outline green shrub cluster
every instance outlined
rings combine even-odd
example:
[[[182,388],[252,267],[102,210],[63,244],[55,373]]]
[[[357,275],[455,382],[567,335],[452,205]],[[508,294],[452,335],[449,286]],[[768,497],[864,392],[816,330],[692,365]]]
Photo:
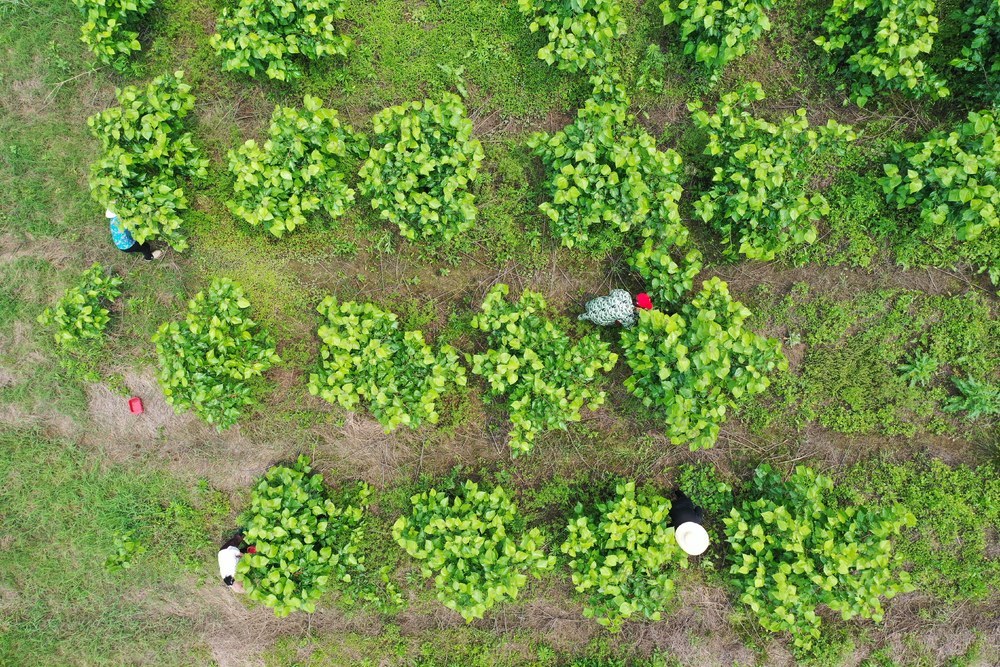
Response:
[[[858,616],[880,622],[884,613],[881,600],[912,589],[908,573],[900,569],[902,558],[891,542],[904,527],[915,525],[915,517],[899,505],[876,508],[846,505],[836,499],[832,480],[800,465],[787,481],[765,463],[756,470],[749,498],[736,505],[723,523],[730,547],[731,579],[741,592],[740,599],[755,614],[762,627],[772,632],[790,632],[797,652],[808,654],[820,634],[821,619],[816,609],[823,604],[846,620]]]
[[[300,56],[309,60],[316,60],[328,56],[345,56],[353,41],[348,37],[337,33],[334,23],[345,16],[345,0],[239,0],[235,8],[225,7],[216,25],[217,31],[209,41],[217,54],[224,59],[223,70],[245,73],[255,77],[262,72],[270,79],[285,81],[298,79],[302,74],[302,67],[296,57]]]
[[[156,78],[144,89],[129,87],[115,91],[119,105],[88,118],[91,134],[101,142],[102,156],[90,167],[90,187],[93,198],[116,213],[124,226],[140,244],[150,240],[163,240],[180,252],[188,246],[182,227],[181,212],[189,206],[181,181],[186,178],[206,178],[208,161],[193,144],[191,132],[186,131],[183,120],[194,109],[195,99],[181,72]]]
[[[637,491],[634,482],[627,482],[616,486],[616,496],[610,501],[597,504],[593,511],[577,504],[575,516],[567,523],[567,537],[560,550],[570,558],[569,565],[576,590],[589,596],[583,613],[587,618],[596,617],[599,623],[613,631],[618,631],[624,621],[639,612],[648,620],[658,621],[674,593],[674,576],[678,568],[687,567],[687,558],[676,541],[670,519],[671,502],[660,495],[644,490]]]
[[[688,229],[680,222],[664,224],[655,231],[653,235],[642,239],[642,246],[626,256],[627,264],[637,272],[642,279],[645,291],[649,294],[655,306],[665,307],[679,302],[692,290],[696,278],[701,271],[703,256],[697,248],[691,247],[684,251],[688,243]]]
[[[804,108],[774,124],[751,114],[750,104],[764,99],[764,92],[758,82],[741,91],[723,95],[714,114],[709,115],[697,100],[690,105],[696,127],[706,130],[709,138],[705,153],[713,170],[713,186],[695,204],[698,215],[722,234],[722,240],[730,254],[740,253],[751,259],[770,260],[796,245],[813,243],[817,236],[816,222],[830,210],[826,199],[810,187],[811,167],[817,157],[826,153],[842,154],[847,142],[856,138],[851,128],[831,120],[818,130],[810,127]]]
[[[446,92],[440,102],[425,100],[388,108],[373,117],[373,136],[369,156],[360,169],[361,193],[371,197],[372,207],[379,211],[381,217],[397,224],[404,238],[442,244],[472,227],[476,216],[473,194],[468,190],[476,180],[484,154],[480,142],[472,137],[473,126],[459,97]]]
[[[541,159],[546,168],[546,179],[543,186],[550,199],[538,207],[549,218],[554,232],[566,247],[578,247],[596,256],[601,256],[620,247],[626,233],[634,229],[647,236],[665,226],[682,227],[678,205],[682,190],[679,181],[681,158],[674,150],[657,150],[655,138],[635,127],[635,118],[627,114],[627,101],[597,101],[589,98],[574,122],[554,134],[536,133],[527,143]]]
[[[51,326],[55,329],[54,338],[58,346],[68,350],[75,349],[89,342],[102,339],[110,319],[108,310],[104,304],[112,302],[121,296],[122,279],[114,274],[109,274],[101,264],[95,263],[82,274],[77,282],[69,288],[54,306],[45,309],[38,318],[39,323],[47,327]]]
[[[264,225],[270,233],[279,238],[285,233],[304,226],[322,210],[333,219],[341,217],[354,200],[354,190],[347,186],[347,178],[343,170],[349,147],[355,136],[351,127],[340,123],[335,110],[324,108],[320,99],[306,94],[303,110],[278,106],[272,116],[267,140],[262,147],[250,139],[239,150],[229,152],[229,169],[235,176],[234,191],[238,199],[227,203],[233,214],[252,225]]]
[[[400,328],[396,315],[369,303],[339,302],[328,296],[317,308],[324,320],[317,333],[322,341],[320,369],[310,375],[309,392],[349,410],[355,410],[364,399],[372,413],[388,433],[401,425],[416,428],[424,422],[438,423],[438,401],[450,386],[467,384],[465,370],[459,361],[457,352],[450,345],[443,345],[436,351],[426,344],[421,331],[405,331]]]
[[[499,602],[515,599],[526,584],[528,574],[536,576],[554,567],[555,559],[543,551],[544,539],[538,528],[526,529],[514,503],[499,485],[490,492],[480,489],[475,482],[467,481],[452,494],[431,490],[412,496],[410,515],[401,516],[392,527],[393,538],[411,556],[419,561],[424,578],[434,576],[438,599],[447,607],[461,614],[467,623],[479,617]]]
[[[834,0],[825,17],[821,28],[826,33],[815,40],[831,58],[830,71],[846,70],[851,97],[859,106],[863,106],[878,92],[901,91],[915,97],[944,98],[950,93],[943,79],[929,69],[925,57],[931,51],[938,28],[935,0]]]
[[[538,57],[550,65],[555,64],[559,69],[574,72],[600,68],[606,65],[612,57],[611,48],[614,40],[625,33],[626,27],[618,0],[517,0],[520,12],[531,19],[529,28],[532,33],[542,30],[547,33],[548,43],[538,51]]]
[[[85,21],[81,28],[81,39],[100,61],[120,69],[122,63],[131,53],[142,49],[138,40],[137,23],[156,5],[156,0],[73,0],[73,4],[79,9]]]
[[[625,386],[659,417],[664,419],[667,433],[674,444],[688,444],[692,451],[713,447],[728,409],[744,396],[761,392],[770,385],[768,374],[776,369],[787,369],[787,364],[777,340],[765,339],[744,327],[750,312],[744,305],[731,299],[726,283],[716,277],[705,282],[701,291],[675,314],[667,314],[657,310],[640,311],[637,326],[622,331],[621,338],[625,358],[633,374],[625,380]]]
[[[960,51],[960,56],[951,60],[950,65],[968,73],[968,86],[972,95],[995,105],[1000,103],[1000,4],[992,0],[972,0],[965,4],[965,9],[958,17],[961,21],[960,35],[965,42]]]
[[[889,201],[899,208],[918,207],[920,222],[897,251],[897,257],[903,265],[952,267],[959,263],[969,263],[978,270],[988,272],[995,283],[1000,281],[1000,191],[995,182],[1000,163],[1000,143],[994,114],[990,112],[970,112],[967,120],[950,133],[935,132],[922,142],[898,145],[896,162],[884,165],[886,176],[880,180]]]
[[[774,6],[773,0],[738,0],[723,2],[704,0],[665,0],[659,5],[665,25],[676,23],[679,28],[680,40],[684,45],[684,55],[694,55],[695,61],[701,64],[715,80],[721,71],[729,62],[746,54],[757,40],[771,27],[767,14]]]
[[[909,564],[912,580],[919,590],[951,603],[967,600],[985,600],[1000,588],[1000,556],[990,550],[991,531],[1000,531],[1000,476],[994,466],[985,465],[975,468],[960,466],[952,468],[936,459],[919,457],[908,462],[895,462],[885,459],[858,464],[847,472],[845,487],[854,489],[859,501],[881,509],[901,504],[916,517],[916,524],[897,544],[896,549],[903,560]]]
[[[566,332],[544,316],[546,302],[541,294],[526,289],[517,302],[511,303],[506,298],[510,290],[506,284],[497,284],[487,295],[481,307],[482,312],[471,320],[472,327],[488,334],[486,353],[471,356],[472,373],[485,377],[492,397],[505,397],[512,425],[509,443],[514,457],[531,451],[537,434],[556,428],[566,429],[569,422],[579,421],[585,404],[593,411],[604,403],[605,393],[599,389],[602,371],[607,373],[615,366],[618,357],[596,333],[591,333],[574,343]]]
[[[189,303],[185,321],[164,323],[153,337],[159,362],[158,380],[167,401],[179,412],[190,409],[207,422],[223,429],[230,427],[240,418],[243,409],[254,402],[254,380],[280,361],[272,337],[247,314],[250,305],[241,287],[227,279],[214,279],[206,291],[199,292]]]
[[[707,514],[719,516],[727,515],[733,504],[733,489],[731,485],[719,477],[718,472],[714,465],[707,463],[681,465],[679,471],[678,487],[696,506],[702,508]]]
[[[966,378],[953,377],[952,381],[960,395],[949,397],[945,402],[942,409],[946,412],[963,412],[969,421],[974,421],[984,417],[992,417],[1000,415],[1000,386],[970,376]]]
[[[363,558],[358,555],[363,534],[362,520],[371,490],[363,483],[340,498],[332,498],[325,489],[322,474],[313,474],[307,458],[302,456],[293,465],[272,467],[252,490],[243,539],[255,548],[255,553],[245,553],[237,565],[237,580],[244,584],[249,598],[272,608],[276,616],[282,617],[299,610],[313,613],[318,598],[338,583],[350,584],[353,572],[363,569]]]

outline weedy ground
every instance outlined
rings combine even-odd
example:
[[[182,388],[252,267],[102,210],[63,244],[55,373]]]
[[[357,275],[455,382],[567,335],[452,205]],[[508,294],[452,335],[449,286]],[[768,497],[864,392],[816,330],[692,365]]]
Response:
[[[559,576],[532,585],[526,596],[469,626],[436,602],[387,537],[387,529],[415,486],[440,477],[468,475],[505,482],[537,521],[598,491],[617,475],[670,486],[678,463],[707,460],[735,479],[763,460],[782,465],[807,462],[842,476],[876,454],[908,460],[919,453],[973,465],[997,457],[996,424],[974,427],[942,414],[932,404],[949,387],[942,376],[927,392],[907,386],[895,371],[918,328],[933,328],[942,349],[972,339],[994,375],[998,361],[995,293],[982,278],[959,271],[905,271],[894,265],[880,230],[900,227],[899,213],[884,209],[874,180],[889,144],[961,116],[961,100],[930,106],[896,98],[866,111],[845,103],[809,40],[821,3],[785,1],[775,12],[774,29],[715,86],[689,67],[653,1],[622,0],[630,30],[617,52],[639,122],[688,164],[685,218],[710,260],[704,276],[719,274],[756,313],[759,329],[784,338],[793,369],[772,392],[728,420],[716,449],[695,455],[670,444],[621,386],[622,368],[611,379],[608,404],[565,432],[545,435],[531,456],[510,460],[503,415],[472,390],[452,398],[440,427],[386,435],[370,417],[343,413],[308,395],[305,381],[317,349],[315,307],[324,295],[372,300],[399,313],[404,322],[469,351],[476,343],[465,321],[495,282],[542,291],[569,327],[583,299],[631,281],[617,256],[599,261],[557,246],[538,214],[540,167],[523,145],[528,133],[562,128],[589,91],[585,78],[555,71],[534,56],[541,43],[512,3],[487,0],[349,0],[345,28],[358,42],[347,60],[311,64],[300,82],[282,85],[223,73],[207,42],[225,1],[163,0],[152,15],[133,71],[124,76],[93,66],[78,38],[79,20],[70,2],[8,0],[0,5],[0,470],[0,661],[6,664],[531,665],[670,665],[791,664],[787,645],[762,633],[714,582],[711,562],[689,574],[676,610],[660,624],[632,623],[614,637],[580,614],[580,602]],[[382,107],[448,90],[462,91],[486,155],[486,173],[477,186],[479,220],[471,234],[436,252],[404,241],[361,203],[339,225],[310,229],[278,241],[232,218],[225,206],[231,181],[225,167],[226,151],[263,134],[275,104],[296,105],[306,92],[318,96],[361,131]],[[704,177],[699,142],[684,105],[758,79],[769,95],[763,112],[777,116],[804,105],[814,123],[836,118],[867,129],[847,164],[823,172],[832,208],[820,242],[803,256],[772,264],[725,262],[713,234],[691,218],[691,194]],[[368,551],[399,565],[394,575],[409,597],[402,612],[330,603],[314,615],[275,619],[268,610],[247,608],[216,582],[214,550],[245,504],[248,487],[270,464],[308,453],[331,483],[362,478],[385,492],[374,508]],[[195,137],[213,159],[210,178],[193,188],[192,249],[150,265],[117,252],[110,244],[101,208],[88,197],[87,168],[98,152],[85,118],[114,103],[114,87],[184,68],[197,96]],[[150,337],[160,323],[179,316],[188,297],[217,275],[232,278],[248,289],[256,317],[276,334],[284,363],[270,375],[272,389],[241,425],[223,434],[168,408],[155,385]],[[822,664],[894,665],[996,664],[1000,611],[996,598],[950,605],[928,597],[905,596],[892,602],[884,626],[830,621]],[[106,348],[83,361],[103,378],[95,384],[61,362],[34,318],[93,260],[113,266],[126,277],[127,299],[116,308]],[[149,547],[128,568],[110,573],[105,565],[130,533]],[[141,394],[147,410],[140,420],[128,414],[124,396]],[[985,553],[997,558],[996,534]]]

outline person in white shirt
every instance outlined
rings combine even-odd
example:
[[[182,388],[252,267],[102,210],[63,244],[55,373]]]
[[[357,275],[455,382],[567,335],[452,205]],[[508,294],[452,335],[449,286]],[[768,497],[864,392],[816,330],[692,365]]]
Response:
[[[234,591],[238,593],[244,592],[243,586],[235,580],[236,569],[239,561],[243,554],[241,547],[244,543],[242,534],[238,533],[224,544],[218,553],[218,560],[220,575],[224,583]]]

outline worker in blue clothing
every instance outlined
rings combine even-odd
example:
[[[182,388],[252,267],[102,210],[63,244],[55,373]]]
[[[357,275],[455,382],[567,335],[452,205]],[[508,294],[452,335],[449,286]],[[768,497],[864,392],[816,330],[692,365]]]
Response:
[[[125,228],[120,219],[111,209],[106,210],[106,216],[109,220],[110,231],[112,239],[116,247],[124,252],[131,253],[142,253],[145,260],[150,261],[160,258],[163,254],[162,250],[152,250],[148,242],[140,243],[136,242],[128,230]]]

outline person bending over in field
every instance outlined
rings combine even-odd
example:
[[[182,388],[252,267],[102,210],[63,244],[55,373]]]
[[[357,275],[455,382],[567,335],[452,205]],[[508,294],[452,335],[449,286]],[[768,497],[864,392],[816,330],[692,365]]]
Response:
[[[115,213],[110,210],[106,210],[106,217],[109,219],[109,223],[112,240],[117,248],[123,252],[132,253],[142,253],[145,260],[150,261],[160,258],[163,254],[162,250],[152,250],[147,242],[141,243],[137,243],[129,232],[123,225],[120,219]]]
[[[675,538],[678,544],[685,553],[692,556],[698,556],[705,552],[709,545],[710,539],[708,534],[703,525],[703,510],[695,505],[689,497],[678,490],[672,502],[670,513],[671,523],[675,530]]]
[[[246,547],[246,553],[254,554],[256,549],[252,546],[246,546],[242,532],[237,532],[232,538],[223,544],[218,554],[218,559],[220,574],[224,583],[234,591],[238,593],[244,592],[243,586],[235,580],[236,569],[240,558],[244,555],[242,549]]]
[[[587,320],[599,326],[609,326],[620,324],[628,330],[638,321],[637,308],[652,310],[652,303],[647,293],[641,293],[637,295],[634,302],[629,292],[621,289],[613,289],[609,295],[598,297],[589,301],[585,305],[585,312],[578,317],[579,320]]]

